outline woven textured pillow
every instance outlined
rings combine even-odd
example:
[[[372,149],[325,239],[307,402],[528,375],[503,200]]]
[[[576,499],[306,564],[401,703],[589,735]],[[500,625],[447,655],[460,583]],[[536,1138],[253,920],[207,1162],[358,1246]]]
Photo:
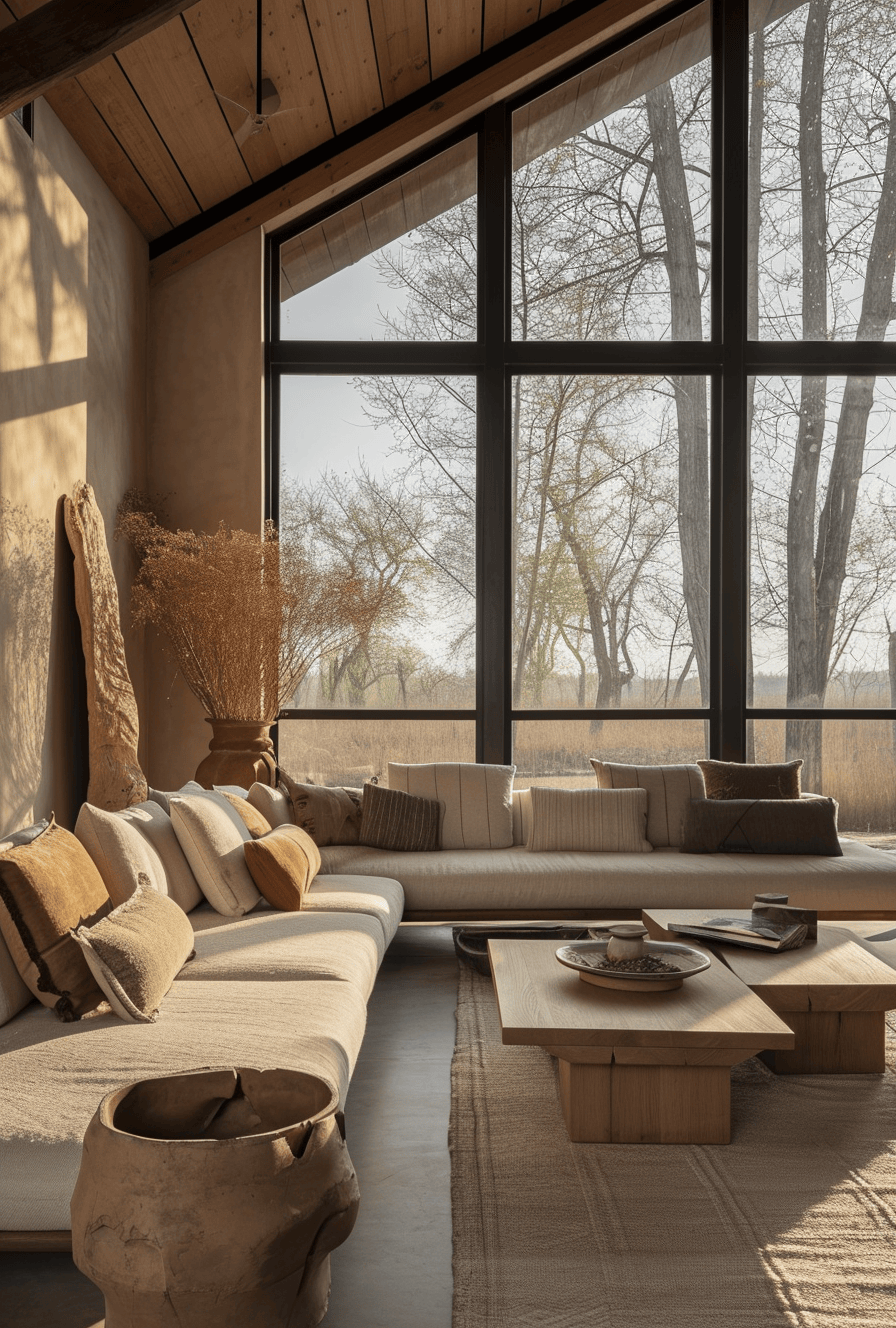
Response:
[[[301,909],[304,895],[320,869],[321,862],[320,851],[309,835],[299,827],[291,824],[276,827],[260,838],[248,840],[244,845],[245,860],[256,886],[266,901],[279,911],[297,911]]]
[[[705,799],[693,801],[685,818],[681,851],[685,853],[748,853],[765,854],[843,856],[837,833],[837,804],[834,799],[818,797],[790,799]]]
[[[194,954],[192,926],[181,908],[152,887],[147,878],[141,875],[134,893],[105,917],[91,927],[82,926],[72,931],[72,937],[80,948],[98,985],[118,1017],[133,1022],[155,1022],[160,1004],[181,968]]]
[[[646,838],[647,794],[643,788],[621,790],[536,788],[531,788],[532,825],[526,848],[532,851],[651,852],[653,847]]]
[[[93,924],[111,910],[111,902],[99,872],[78,839],[51,820],[30,842],[20,843],[0,854],[0,929],[16,967],[28,990],[66,1022],[75,1021],[98,1006],[105,999],[70,931],[74,927]]]
[[[647,814],[647,839],[655,848],[680,846],[682,821],[691,800],[705,796],[704,778],[698,764],[686,764],[651,766],[605,762],[595,758],[589,758],[599,787],[613,789],[644,787],[648,795]]]
[[[442,849],[467,848],[508,848],[513,842],[512,787],[516,767],[457,762],[407,765],[392,763],[388,765],[388,788],[440,802],[444,808],[440,837]]]
[[[799,759],[787,763],[777,764],[753,764],[707,760],[702,760],[697,763],[703,772],[707,798],[715,800],[742,799],[798,799],[801,793],[800,772],[803,762]]]
[[[310,783],[298,783],[281,768],[279,772],[280,784],[291,801],[293,822],[305,830],[319,847],[358,844],[362,812],[362,789],[323,786]]]
[[[360,842],[369,846],[396,851],[431,851],[440,848],[439,827],[442,811],[438,801],[371,784],[365,788],[360,836]]]
[[[243,846],[251,837],[245,823],[225,799],[203,793],[172,797],[170,801],[172,825],[204,896],[216,911],[225,916],[241,917],[256,906],[261,897],[253,882],[244,858]]]

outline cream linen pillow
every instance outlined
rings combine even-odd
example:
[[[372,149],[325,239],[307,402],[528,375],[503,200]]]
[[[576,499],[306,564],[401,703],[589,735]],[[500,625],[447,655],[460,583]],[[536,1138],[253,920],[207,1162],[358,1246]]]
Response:
[[[441,849],[472,848],[507,848],[513,845],[513,824],[511,792],[516,767],[470,763],[441,763],[408,765],[388,763],[388,788],[441,802],[444,808],[441,830]]]
[[[186,912],[197,906],[203,898],[200,888],[175,834],[170,817],[154,800],[111,813],[84,803],[75,826],[75,834],[89,854],[101,875],[113,904],[117,906],[134,893],[140,873],[147,877],[151,886],[161,894],[169,896]]]
[[[247,801],[264,816],[272,828],[285,824],[294,824],[290,800],[282,789],[255,782],[250,788],[247,794]]]
[[[205,794],[175,795],[170,799],[172,825],[204,896],[217,912],[225,916],[240,917],[252,910],[261,898],[245,863],[243,845],[251,839],[250,831],[238,814],[225,800]]]
[[[159,1006],[181,968],[194,954],[192,926],[181,908],[156,890],[142,872],[134,893],[99,922],[90,927],[81,926],[70,933],[80,947],[92,973],[115,1013],[122,1019],[133,1022],[154,1022],[158,1016]]]
[[[589,758],[599,787],[609,789],[644,788],[648,795],[647,818],[647,838],[654,847],[680,847],[682,842],[682,824],[692,799],[704,799],[706,795],[703,773],[697,764],[687,764],[652,766],[605,762],[595,758]]]
[[[527,849],[533,851],[650,852],[653,847],[645,837],[647,814],[647,792],[641,788],[628,790],[580,789],[571,790],[533,787],[531,791],[532,823]]]

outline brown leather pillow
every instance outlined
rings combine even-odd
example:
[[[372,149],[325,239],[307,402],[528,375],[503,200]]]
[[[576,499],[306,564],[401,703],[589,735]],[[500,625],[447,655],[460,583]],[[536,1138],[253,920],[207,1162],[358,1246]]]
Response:
[[[244,845],[245,860],[257,889],[271,906],[285,912],[301,910],[304,895],[320,868],[321,859],[318,847],[310,836],[298,826],[284,824],[273,829],[266,835],[247,841]]]
[[[442,805],[439,801],[368,783],[365,787],[359,843],[374,847],[396,851],[432,851],[440,848],[440,826]]]
[[[111,911],[112,905],[99,872],[84,847],[52,818],[48,826],[29,841],[0,853],[0,928],[14,962],[28,990],[66,1022],[78,1020],[105,1000],[76,941],[69,934],[72,929],[92,925]]]
[[[281,768],[279,772],[279,782],[290,801],[294,823],[305,830],[319,847],[337,844],[358,844],[362,812],[362,789],[322,786],[311,783],[297,783]]]
[[[810,799],[696,799],[691,801],[683,819],[681,853],[748,853],[765,854],[843,856],[837,833],[837,804],[834,799],[818,797]]]
[[[753,764],[707,760],[701,760],[697,763],[703,773],[706,789],[706,797],[713,800],[730,799],[797,799],[801,795],[800,772],[803,762],[799,759],[788,763],[776,764]]]
[[[272,828],[270,822],[246,799],[222,789],[216,791],[228,801],[243,821],[250,833],[253,839],[259,838],[269,833]]]

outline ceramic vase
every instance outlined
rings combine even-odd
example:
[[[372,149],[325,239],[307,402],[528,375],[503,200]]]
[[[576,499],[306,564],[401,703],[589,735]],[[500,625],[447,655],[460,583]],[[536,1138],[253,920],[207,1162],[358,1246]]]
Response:
[[[195,779],[205,788],[211,788],[215,785],[234,784],[247,789],[256,782],[275,787],[277,782],[275,753],[269,734],[271,725],[267,723],[206,718],[206,722],[211,725],[213,734],[209,747],[209,753],[196,769]]]
[[[330,1283],[329,1254],[351,1234],[360,1198],[332,1086],[312,1075],[290,1070],[224,1069],[160,1078],[124,1087],[104,1097],[86,1132],[81,1166],[71,1205],[74,1262],[104,1292],[106,1328],[313,1328],[326,1314]]]

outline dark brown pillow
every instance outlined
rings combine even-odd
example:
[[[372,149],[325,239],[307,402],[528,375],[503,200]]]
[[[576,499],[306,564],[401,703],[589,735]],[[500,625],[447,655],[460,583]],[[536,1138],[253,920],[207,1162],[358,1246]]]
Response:
[[[63,1021],[76,1021],[106,1000],[78,944],[69,933],[80,926],[91,926],[112,910],[112,904],[98,870],[80,841],[52,820],[43,831],[0,854],[0,928],[16,967],[29,990],[45,1005],[52,1007]]]
[[[706,760],[696,762],[703,772],[706,788],[706,797],[713,800],[732,799],[796,799],[800,797],[800,772],[803,761],[799,759],[788,763],[776,764],[752,764]]]
[[[399,851],[427,851],[440,849],[440,825],[442,806],[439,801],[409,794],[399,790],[369,784],[365,787],[360,835],[360,842],[368,846]]]
[[[299,826],[283,823],[262,837],[247,841],[243,846],[246,863],[257,889],[272,907],[284,911],[299,911],[302,907],[304,894],[320,869],[321,859],[318,847],[307,833]]]
[[[818,797],[810,799],[696,799],[691,801],[683,820],[681,853],[740,853],[842,856],[836,825],[837,805],[834,799]]]
[[[297,783],[280,767],[279,784],[289,799],[295,824],[306,831],[319,847],[336,844],[349,845],[358,843],[362,816],[362,789],[321,786],[310,783]]]

